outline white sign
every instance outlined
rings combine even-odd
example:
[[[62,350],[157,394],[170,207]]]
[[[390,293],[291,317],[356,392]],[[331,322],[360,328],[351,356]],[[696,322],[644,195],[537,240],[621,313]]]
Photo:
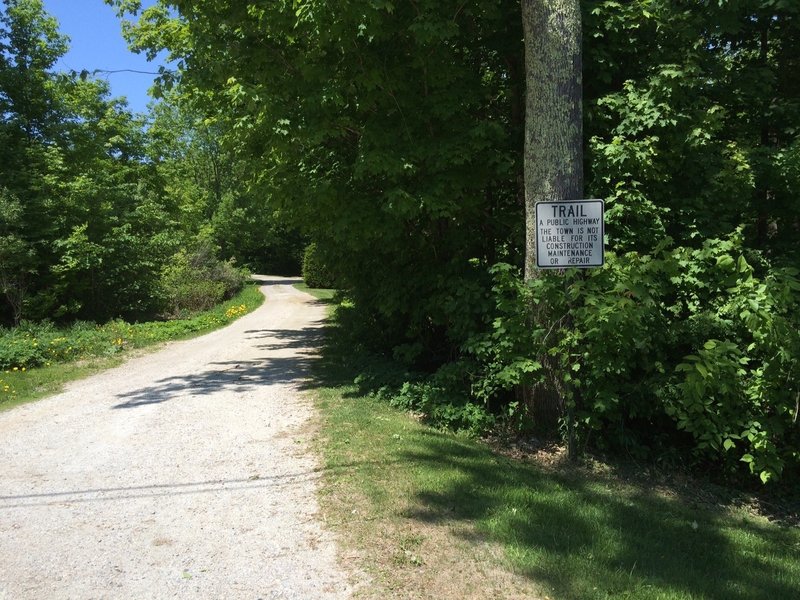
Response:
[[[536,250],[537,268],[562,268],[575,267],[582,268],[599,267],[604,264],[604,200],[580,200],[565,202],[538,202],[535,207],[535,218],[537,227]]]

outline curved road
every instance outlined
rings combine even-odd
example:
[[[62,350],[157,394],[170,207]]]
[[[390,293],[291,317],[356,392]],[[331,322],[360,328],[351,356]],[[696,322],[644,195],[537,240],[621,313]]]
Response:
[[[0,414],[0,599],[119,598],[347,598],[351,590],[347,575],[337,562],[333,539],[318,523],[315,495],[318,467],[306,448],[310,433],[305,427],[313,411],[302,390],[324,315],[323,306],[291,286],[296,280],[263,277],[264,306],[225,328],[193,340],[169,344],[160,351],[131,359],[122,366],[70,385],[64,393]]]

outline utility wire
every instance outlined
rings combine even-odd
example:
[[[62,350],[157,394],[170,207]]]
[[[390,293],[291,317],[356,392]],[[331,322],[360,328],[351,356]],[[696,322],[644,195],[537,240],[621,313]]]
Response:
[[[122,73],[124,72],[138,74],[154,75],[173,74],[175,73],[175,71],[166,69],[157,72],[147,71],[132,69],[118,69],[114,70],[100,69],[96,69],[91,72],[94,75],[100,73],[109,74]]]

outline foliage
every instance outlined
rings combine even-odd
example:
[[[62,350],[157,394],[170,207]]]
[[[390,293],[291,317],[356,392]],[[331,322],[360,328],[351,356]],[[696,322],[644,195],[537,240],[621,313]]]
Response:
[[[121,315],[134,317],[153,312],[161,263],[176,250],[171,216],[152,189],[152,169],[144,160],[143,120],[131,114],[123,102],[109,97],[108,83],[52,70],[67,48],[67,39],[58,33],[56,21],[44,12],[41,0],[5,0],[0,9],[0,179],[3,183],[0,192],[0,277],[6,304],[0,310],[0,322],[14,323],[22,319],[61,318],[105,319]]]
[[[490,332],[474,337],[464,348],[482,364],[472,388],[477,397],[487,399],[512,392],[521,381],[535,381],[541,368],[529,349],[543,346],[557,359],[564,388],[575,390],[571,400],[584,442],[656,457],[673,449],[690,448],[696,460],[720,464],[732,475],[742,463],[765,482],[788,471],[796,476],[800,462],[800,436],[795,423],[800,383],[797,379],[800,338],[795,325],[800,317],[800,286],[795,269],[771,269],[759,275],[743,254],[741,235],[722,240],[707,240],[698,247],[672,247],[666,240],[654,255],[644,256],[634,252],[608,255],[606,267],[586,278],[572,271],[565,279],[547,276],[524,287],[507,264],[495,267],[498,316]],[[546,327],[531,329],[527,310],[531,303],[547,305]],[[524,406],[509,400],[510,415],[524,424]],[[569,314],[570,323],[558,323]]]
[[[130,323],[120,320],[114,320],[102,325],[88,322],[78,322],[68,326],[57,326],[48,321],[37,323],[23,322],[20,327],[7,329],[0,328],[0,409],[40,396],[43,390],[52,392],[65,381],[84,374],[93,367],[92,359],[113,359],[132,349],[139,349],[163,342],[193,336],[219,328],[252,311],[263,303],[265,296],[254,286],[247,286],[232,299],[209,310],[184,319]]]
[[[175,92],[195,103],[204,116],[224,129],[229,146],[250,160],[243,165],[249,192],[265,199],[285,219],[315,242],[364,314],[392,345],[410,344],[421,351],[407,357],[419,364],[436,364],[454,351],[460,338],[472,329],[481,307],[470,303],[487,278],[468,263],[472,257],[493,257],[504,248],[514,248],[508,237],[522,239],[522,208],[517,202],[519,162],[513,141],[521,136],[521,113],[511,120],[508,115],[520,100],[520,24],[508,16],[517,9],[501,0],[477,4],[450,0],[419,9],[407,4],[378,3],[337,7],[325,2],[271,3],[248,9],[236,2],[163,2],[144,10],[129,32],[133,46],[153,51],[165,47],[184,63]],[[132,3],[118,2],[123,10]],[[232,27],[217,27],[222,20]]]
[[[364,360],[361,383],[440,424],[476,432],[508,419],[524,429],[533,425],[521,390],[559,366],[561,403],[574,409],[585,444],[722,467],[727,475],[741,467],[766,481],[798,471],[796,361],[798,324],[796,280],[800,171],[800,80],[794,76],[800,54],[800,13],[795,3],[766,0],[708,3],[583,1],[586,196],[606,199],[608,266],[585,276],[549,274],[527,287],[519,279],[523,253],[522,145],[524,61],[518,2],[364,3],[337,5],[316,0],[247,4],[224,0],[163,0],[140,12],[138,1],[117,0],[121,12],[139,16],[125,27],[133,47],[152,53],[166,48],[180,64],[179,73],[163,77],[158,91],[179,109],[163,130],[175,159],[158,158],[161,177],[184,183],[163,186],[170,203],[187,213],[186,242],[196,238],[203,222],[226,256],[250,253],[262,234],[288,248],[277,230],[302,232],[325,258],[347,303],[338,324],[372,360]]]
[[[245,269],[237,268],[232,261],[221,261],[217,259],[209,242],[198,244],[192,251],[181,250],[171,258],[162,270],[161,287],[165,302],[166,315],[172,318],[207,310],[238,293],[249,279],[249,272]]]
[[[232,257],[255,272],[274,275],[295,276],[301,273],[303,252],[306,241],[298,231],[285,223],[280,213],[272,210],[267,202],[259,201],[251,195],[227,193],[217,207],[211,220],[212,236],[221,249],[221,255]]]
[[[162,201],[180,214],[180,236],[184,244],[190,244],[203,236],[212,239],[222,257],[231,258],[257,272],[285,275],[299,275],[305,240],[270,203],[268,195],[255,192],[242,185],[249,162],[241,159],[233,146],[227,143],[226,128],[215,119],[205,117],[197,102],[173,92],[164,95],[161,102],[153,107],[153,121],[148,130],[148,155],[156,168],[156,180]]]
[[[481,399],[476,399],[465,393],[468,371],[463,363],[448,363],[431,376],[418,381],[407,381],[391,396],[390,405],[423,414],[426,421],[437,426],[474,435],[483,434],[491,430],[497,423],[496,415],[489,411]]]
[[[263,296],[255,287],[249,286],[229,301],[188,318],[168,321],[151,321],[140,323],[130,323],[120,320],[114,320],[102,325],[89,322],[76,322],[67,327],[59,327],[50,322],[23,322],[17,327],[0,330],[0,370],[19,372],[56,363],[63,363],[91,357],[114,355],[123,351],[216,328],[253,310],[263,301]]]
[[[16,225],[21,221],[22,205],[4,189],[0,189],[0,290],[5,297],[11,310],[11,316],[14,324],[18,324],[21,318],[26,297],[32,284],[31,280],[35,272],[35,255],[30,244],[23,239],[16,231]]]
[[[306,248],[303,256],[302,269],[302,276],[305,282],[308,286],[313,288],[332,289],[337,287],[335,279],[328,268],[323,257],[315,243],[311,243]]]

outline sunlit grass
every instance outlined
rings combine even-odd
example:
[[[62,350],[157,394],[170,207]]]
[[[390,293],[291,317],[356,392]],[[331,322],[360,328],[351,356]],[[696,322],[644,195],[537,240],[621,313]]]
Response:
[[[800,528],[777,525],[736,507],[698,502],[688,490],[632,482],[599,469],[566,465],[546,466],[501,454],[477,440],[433,429],[380,400],[361,394],[353,382],[346,347],[336,343],[336,357],[329,353],[318,368],[319,388],[315,391],[322,419],[320,448],[325,464],[324,509],[350,551],[363,558],[360,565],[376,579],[376,590],[370,597],[387,596],[428,598],[493,598],[546,597],[555,600],[648,599],[657,600],[751,600],[800,598]],[[468,562],[487,573],[466,588],[467,575],[460,573],[443,582],[433,571]],[[425,541],[412,549],[403,541],[409,533]],[[475,559],[487,547],[501,550]],[[537,592],[519,592],[525,581]]]
[[[309,294],[320,300],[329,301],[333,299],[337,291],[333,289],[311,288],[304,283],[298,283],[293,286],[299,290]]]
[[[391,564],[395,553],[380,536],[410,530],[424,536],[425,526],[447,526],[457,537],[498,544],[504,549],[506,569],[525,578],[552,599],[772,599],[800,599],[800,531],[730,509],[694,506],[684,499],[582,470],[545,470],[536,465],[499,455],[479,442],[429,428],[378,401],[357,396],[351,387],[321,389],[318,398],[324,421],[327,507],[331,521],[343,523],[341,532],[366,560],[366,566],[383,580],[406,577]],[[423,563],[450,549],[425,546],[417,559]],[[405,589],[413,597],[439,597],[431,590]],[[484,598],[491,596],[491,584],[488,580]]]

